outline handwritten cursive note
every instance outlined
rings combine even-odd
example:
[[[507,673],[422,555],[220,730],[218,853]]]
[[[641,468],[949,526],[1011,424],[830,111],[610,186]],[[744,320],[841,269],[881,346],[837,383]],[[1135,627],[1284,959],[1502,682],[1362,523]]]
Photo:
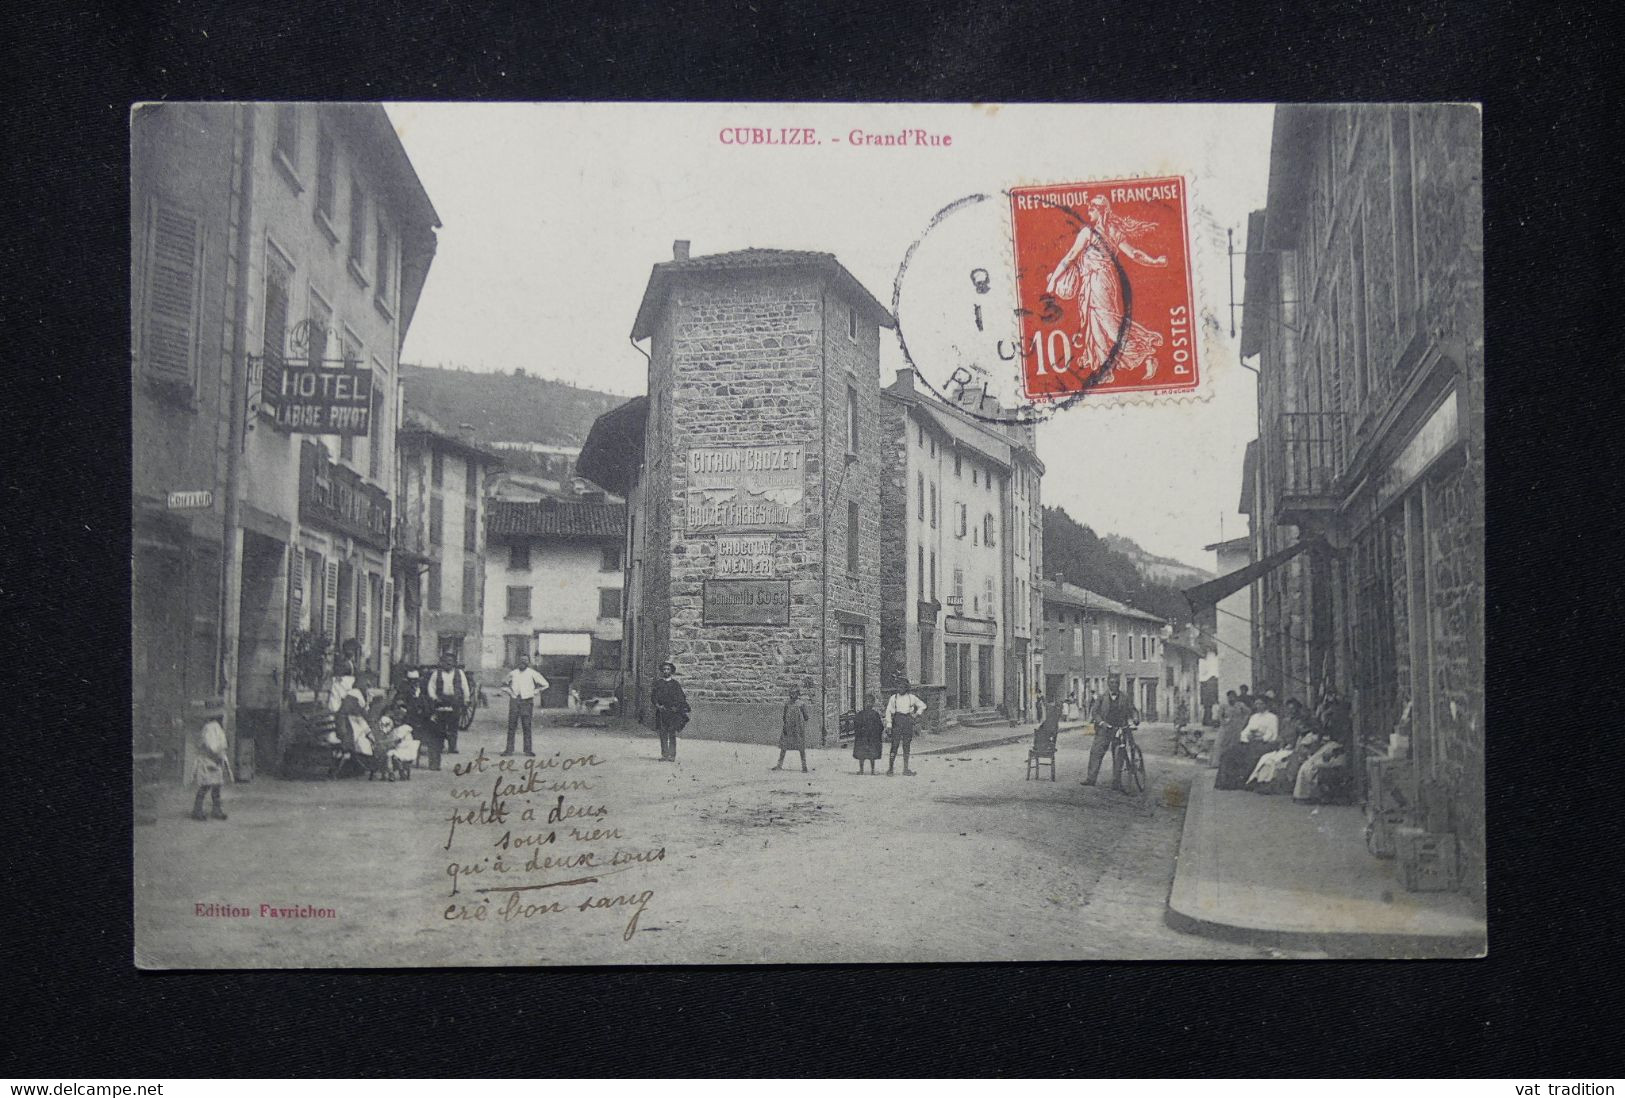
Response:
[[[610,806],[603,799],[603,770],[609,761],[592,754],[574,755],[557,752],[547,757],[489,757],[482,748],[473,759],[453,767],[443,847],[448,901],[442,919],[459,924],[508,923],[553,915],[597,918],[594,912],[615,911],[627,916],[621,938],[630,941],[655,890],[634,888],[634,878],[623,875],[666,859],[665,847],[640,848],[618,823]]]

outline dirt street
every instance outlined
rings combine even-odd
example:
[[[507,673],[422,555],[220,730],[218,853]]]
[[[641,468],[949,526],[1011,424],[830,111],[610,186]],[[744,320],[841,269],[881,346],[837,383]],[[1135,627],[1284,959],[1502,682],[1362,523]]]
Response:
[[[775,773],[776,749],[684,739],[677,765],[660,763],[654,734],[628,726],[607,730],[539,728],[537,781],[522,769],[496,770],[503,730],[483,715],[439,774],[420,770],[410,782],[294,782],[267,778],[226,788],[228,821],[194,822],[187,790],[165,791],[157,823],[136,828],[138,954],[142,964],[288,967],[1197,958],[1258,958],[1272,953],[1178,933],[1162,922],[1193,765],[1164,756],[1165,732],[1144,730],[1152,788],[1142,799],[1080,785],[1090,740],[1078,731],[1060,736],[1057,782],[1023,780],[1026,744],[914,756],[915,777],[858,776],[848,750],[814,750],[805,775],[794,755]],[[456,777],[449,766],[475,763],[484,751],[485,772]],[[567,773],[556,764],[586,758]]]

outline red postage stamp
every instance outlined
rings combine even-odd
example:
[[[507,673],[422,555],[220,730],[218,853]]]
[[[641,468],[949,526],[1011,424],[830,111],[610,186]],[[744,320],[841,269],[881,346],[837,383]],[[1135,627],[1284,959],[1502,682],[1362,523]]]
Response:
[[[1188,185],[1181,176],[1012,188],[1010,192],[1024,389],[1029,400],[1072,398],[1086,391],[1107,394],[1194,390],[1200,381],[1188,221]]]

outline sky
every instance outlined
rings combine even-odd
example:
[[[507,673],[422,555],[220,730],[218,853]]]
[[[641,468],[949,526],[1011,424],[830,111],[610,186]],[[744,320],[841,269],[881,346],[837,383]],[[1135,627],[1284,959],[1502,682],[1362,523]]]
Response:
[[[1211,569],[1215,561],[1202,546],[1246,531],[1237,507],[1244,445],[1255,436],[1255,376],[1238,365],[1238,341],[1231,338],[1226,228],[1244,248],[1247,213],[1264,205],[1272,112],[1268,105],[541,104],[388,104],[387,111],[440,217],[439,246],[403,351],[403,361],[480,370],[516,369],[630,397],[644,392],[647,362],[628,338],[653,263],[671,259],[673,240],[690,240],[694,256],[749,247],[830,251],[877,298],[888,305],[901,260],[937,211],[960,197],[1018,186],[1182,173],[1190,180],[1198,315],[1203,318],[1204,402],[1150,401],[1129,407],[1073,406],[1039,427],[1039,456],[1046,466],[1042,498],[1098,531],[1132,537],[1148,550]],[[817,146],[724,145],[721,131],[740,126],[763,129],[812,128]],[[851,144],[853,128],[880,135],[914,128],[953,136],[950,146],[863,147]],[[904,361],[892,332],[882,332],[881,381],[889,384]],[[1236,298],[1241,297],[1242,261],[1236,257]]]

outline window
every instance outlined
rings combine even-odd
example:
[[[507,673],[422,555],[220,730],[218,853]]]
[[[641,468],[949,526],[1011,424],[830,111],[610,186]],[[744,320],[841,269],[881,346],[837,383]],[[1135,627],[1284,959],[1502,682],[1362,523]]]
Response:
[[[860,523],[860,510],[857,502],[849,502],[847,508],[846,551],[848,573],[855,576],[859,569]]]
[[[994,582],[991,576],[984,577],[983,602],[988,617],[995,616],[996,608]]]
[[[465,507],[464,514],[464,533],[463,546],[466,552],[478,552],[478,512],[476,503]]]
[[[920,544],[917,548],[918,557],[917,562],[917,586],[920,593],[919,597],[923,601],[925,597],[925,581],[926,575],[924,546]]]
[[[926,516],[926,491],[923,473],[917,473],[918,503],[917,516],[918,520],[923,522]]]
[[[963,612],[964,594],[964,575],[962,569],[956,567],[953,572],[953,587],[954,597],[957,601],[957,605],[960,611]]]
[[[298,160],[299,126],[297,106],[292,104],[282,104],[277,107],[274,153],[273,159],[297,189],[298,183],[296,175]]]
[[[1417,284],[1418,267],[1416,250],[1415,215],[1414,158],[1410,108],[1405,106],[1390,107],[1389,124],[1395,276],[1395,307],[1399,344],[1402,348],[1412,332],[1419,295]]]
[[[199,323],[203,269],[203,225],[199,219],[163,203],[154,203],[148,227],[142,322],[140,333],[140,359],[147,378],[193,391],[197,374]]]
[[[954,475],[957,477],[962,477],[962,457],[957,451],[954,456]]]
[[[443,522],[444,502],[442,497],[435,495],[430,502],[429,529],[430,544],[439,546],[443,541]]]
[[[599,588],[599,618],[617,618],[621,616],[622,610],[622,588]]]
[[[336,192],[336,146],[331,134],[323,129],[318,132],[318,161],[316,187],[316,211],[320,216],[318,220],[331,239],[335,238],[331,224],[335,214]]]
[[[930,524],[933,529],[938,528],[938,515],[939,515],[937,486],[933,481],[930,487]]]
[[[957,528],[956,535],[960,538],[966,537],[968,530],[968,511],[966,505],[961,502],[955,504]]]
[[[384,221],[381,217],[376,220],[377,238],[375,248],[375,301],[387,307],[391,304],[390,294],[392,263],[392,240]]]
[[[479,467],[477,462],[470,458],[465,458],[465,495],[472,500],[479,495]]]
[[[849,385],[847,389],[846,412],[846,421],[847,431],[846,435],[847,453],[855,455],[859,452],[859,422],[858,397],[856,388]]]
[[[477,563],[472,560],[466,560],[463,565],[461,600],[461,612],[465,614],[472,614],[477,613],[479,600]]]
[[[428,567],[428,584],[427,607],[431,612],[439,612],[441,608],[441,567],[439,563],[431,563]]]
[[[1350,246],[1352,258],[1352,274],[1350,290],[1353,330],[1352,334],[1354,383],[1357,406],[1363,406],[1365,393],[1373,386],[1369,362],[1369,334],[1367,330],[1367,284],[1366,280],[1364,219],[1363,211],[1356,218],[1350,233]]]
[[[923,424],[917,424],[918,438],[918,447],[924,449],[926,444],[924,429]]]
[[[593,637],[590,640],[588,661],[591,666],[615,668],[622,664],[622,642],[618,640],[609,640]]]
[[[504,666],[510,668],[517,667],[520,656],[529,656],[530,640],[529,635],[521,634],[504,635]]]
[[[1102,654],[1101,643],[1101,633],[1098,627],[1091,628],[1091,649],[1093,655],[1098,656]]]
[[[433,487],[438,488],[443,486],[444,476],[444,453],[437,450],[431,454],[431,481]]]
[[[346,326],[342,336],[342,353],[346,370],[359,368],[361,353],[360,343],[351,329]],[[354,437],[349,435],[340,436],[340,446],[339,455],[342,460],[354,460]]]
[[[1072,655],[1082,657],[1083,653],[1082,628],[1074,628],[1072,631]]]
[[[977,468],[973,466],[972,471],[972,476],[973,486],[977,486],[979,473]]]
[[[508,566],[510,571],[527,571],[531,568],[530,555],[530,547],[528,543],[515,543],[509,545],[509,559]]]
[[[384,436],[383,386],[382,379],[375,374],[370,399],[368,470],[370,478],[376,482],[381,478],[385,443]]]
[[[505,617],[509,619],[528,619],[531,615],[531,602],[532,586],[506,586],[506,600]]]
[[[619,572],[622,568],[622,547],[618,545],[602,547],[601,551],[600,572]]]
[[[1119,657],[1119,652],[1118,635],[1115,631],[1110,634],[1110,658],[1116,661]]]
[[[855,306],[849,306],[847,318],[847,333],[850,340],[856,342],[858,338],[859,327],[858,326],[858,311]]]
[[[930,601],[937,602],[937,558],[935,550],[932,550],[930,554]]]
[[[1140,657],[1142,661],[1150,659],[1148,649],[1149,645],[1148,638],[1142,634],[1140,641]]]
[[[352,174],[350,181],[349,228],[348,253],[352,275],[364,282],[362,275],[365,252],[366,235],[365,194],[358,179]]]
[[[972,533],[973,541],[973,545],[980,545],[980,528],[973,528]]]
[[[332,321],[332,311],[330,306],[314,291],[310,294],[307,313],[307,362],[313,368],[319,368],[328,355],[328,334]]]
[[[991,547],[994,545],[994,516],[989,512],[984,515],[982,540],[984,545]]]

